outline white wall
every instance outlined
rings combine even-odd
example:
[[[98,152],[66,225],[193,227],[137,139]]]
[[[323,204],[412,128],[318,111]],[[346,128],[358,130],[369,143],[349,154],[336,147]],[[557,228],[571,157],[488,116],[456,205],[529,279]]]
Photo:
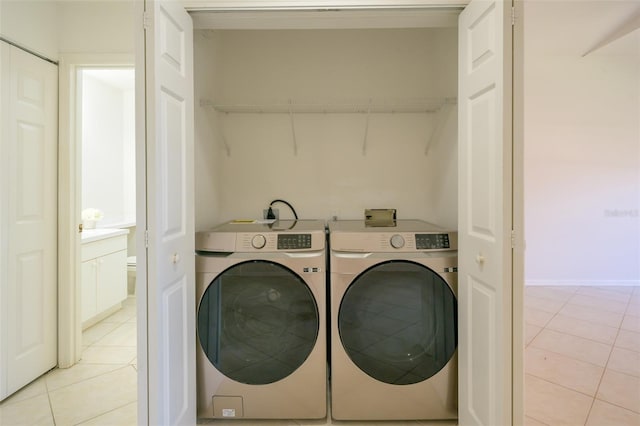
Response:
[[[125,222],[135,223],[136,217],[136,175],[135,152],[135,89],[129,89],[122,92],[122,110],[121,108],[123,131],[123,150],[122,154],[123,164],[123,175],[122,188],[123,218]]]
[[[49,0],[33,0],[29,1],[21,0],[0,0],[0,36],[25,48],[29,49],[50,59],[58,60],[58,41],[57,32],[58,24],[56,3]]]
[[[105,218],[98,226],[118,225],[135,222],[135,175],[134,90],[123,93],[105,95],[105,99],[112,97],[110,102],[92,105],[98,115],[93,122],[86,122],[87,126],[92,126],[92,130],[84,130],[91,133],[93,144],[103,144],[96,150],[102,154],[94,154],[99,161],[95,163],[89,158],[89,163],[84,163],[82,168],[98,171],[98,175],[113,176],[108,180],[89,177],[83,183],[83,208],[100,206],[105,213]],[[134,54],[134,0],[64,0],[57,2],[58,25],[57,30],[58,48],[61,53],[86,54]],[[118,129],[104,124],[101,117],[117,124]],[[110,66],[108,57],[103,65]],[[89,90],[98,90],[94,86]]]
[[[67,53],[134,53],[134,0],[64,0],[58,2],[58,13],[59,25],[58,29],[59,47],[60,52]]]
[[[629,49],[620,49],[612,46],[584,57],[580,55],[594,43],[587,37],[575,38],[575,45],[569,44],[570,25],[578,25],[582,15],[571,15],[572,7],[543,2],[527,4],[526,12],[525,120],[526,278],[527,284],[590,284],[601,285],[640,284],[640,43]],[[564,37],[553,32],[553,22],[565,22]],[[613,8],[602,9],[611,15]]]
[[[427,157],[425,150],[436,121],[437,114],[414,113],[374,114],[370,116],[366,151],[363,155],[366,114],[294,114],[297,150],[295,155],[291,121],[288,114],[223,114],[204,108],[197,111],[196,140],[196,227],[201,229],[232,218],[259,217],[271,199],[282,198],[293,204],[300,217],[327,219],[335,215],[342,219],[363,218],[364,208],[397,208],[399,218],[422,218],[452,227],[457,225],[457,180],[456,107],[441,116],[445,123],[441,138],[435,139]],[[457,93],[457,30],[449,29],[264,31],[228,31],[199,33],[196,38],[196,96],[220,103],[256,103],[312,101],[413,99],[423,97],[455,97]],[[278,205],[283,217],[291,217],[285,205]],[[227,155],[221,133],[229,149]]]
[[[97,225],[103,227],[135,222],[135,165],[132,161],[134,148],[133,104],[134,98],[132,91],[115,87],[83,72],[82,85],[82,209],[99,208],[104,214],[104,219]]]

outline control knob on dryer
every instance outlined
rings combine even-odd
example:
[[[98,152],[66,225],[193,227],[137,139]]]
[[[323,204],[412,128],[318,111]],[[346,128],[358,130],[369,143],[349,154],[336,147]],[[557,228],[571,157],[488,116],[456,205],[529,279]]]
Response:
[[[401,235],[397,234],[396,234],[391,237],[390,242],[391,246],[394,248],[398,249],[404,247],[405,243],[404,239]]]
[[[266,244],[266,240],[265,236],[261,234],[258,234],[252,237],[251,243],[252,247],[256,249],[262,249]]]

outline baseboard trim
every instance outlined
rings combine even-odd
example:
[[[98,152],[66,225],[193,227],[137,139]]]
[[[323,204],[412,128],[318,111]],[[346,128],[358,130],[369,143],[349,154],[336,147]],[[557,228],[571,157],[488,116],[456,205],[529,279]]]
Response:
[[[605,287],[617,287],[636,286],[640,286],[640,280],[525,280],[525,286],[582,286]]]

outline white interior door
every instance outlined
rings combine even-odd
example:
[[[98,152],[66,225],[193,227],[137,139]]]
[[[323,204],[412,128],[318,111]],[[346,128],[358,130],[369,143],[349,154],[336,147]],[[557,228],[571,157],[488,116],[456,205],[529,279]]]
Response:
[[[510,0],[473,0],[460,15],[459,22],[459,288],[459,408],[460,425],[512,425],[512,255],[511,240],[512,218],[512,32]]]
[[[0,283],[1,318],[2,330],[0,345],[2,352],[0,401],[55,366],[57,359],[57,66],[0,41],[2,88],[2,215],[2,235],[3,273]]]
[[[138,198],[146,196],[144,209],[139,201],[138,210],[146,211],[145,217],[138,216],[146,226],[148,239],[146,252],[143,243],[138,253],[138,268],[146,264],[146,271],[137,276],[147,282],[139,301],[142,329],[139,343],[148,345],[139,352],[140,363],[143,370],[139,384],[142,410],[148,409],[139,415],[140,422],[156,425],[194,425],[196,420],[195,384],[195,293],[193,141],[193,109],[194,105],[193,82],[193,33],[191,19],[179,1],[147,1],[145,2],[144,19],[145,44],[144,48],[145,67],[144,71],[146,99],[138,97],[145,107],[145,117],[136,121],[145,124],[146,151],[139,148],[137,152],[147,163],[138,161],[137,165],[146,184]],[[139,67],[136,74],[143,74]]]

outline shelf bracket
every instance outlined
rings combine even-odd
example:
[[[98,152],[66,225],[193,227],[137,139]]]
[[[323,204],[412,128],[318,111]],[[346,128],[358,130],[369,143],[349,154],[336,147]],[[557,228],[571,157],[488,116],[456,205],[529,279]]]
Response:
[[[369,101],[366,114],[366,119],[364,137],[362,151],[363,156],[366,156],[367,147],[368,139],[369,124],[371,112],[372,100],[370,97]]]
[[[632,16],[620,26],[610,33],[604,38],[602,39],[583,54],[582,57],[584,57],[597,50],[625,36],[630,33],[640,30],[640,10],[638,10],[635,15]]]
[[[218,126],[218,133],[223,145],[226,152],[227,157],[231,157],[231,152],[229,144],[228,144],[225,136],[224,131],[223,121],[221,119]],[[200,98],[200,107],[205,108],[209,108],[215,112],[216,111],[215,106],[211,100]],[[225,115],[229,113],[225,113]]]
[[[440,138],[444,129],[449,114],[452,108],[452,104],[446,101],[438,110],[435,116],[435,122],[433,128],[425,147],[424,155],[427,156],[431,147],[435,140]]]
[[[298,149],[297,144],[297,140],[296,133],[295,124],[292,105],[292,101],[293,100],[289,99],[289,114],[290,118],[292,135],[293,141],[293,150],[294,156],[297,156]]]
[[[221,120],[220,124],[219,125],[219,133],[221,140],[226,152],[227,157],[231,157],[231,152],[230,147],[226,139],[224,129],[223,121]],[[226,112],[225,115],[226,117]]]

